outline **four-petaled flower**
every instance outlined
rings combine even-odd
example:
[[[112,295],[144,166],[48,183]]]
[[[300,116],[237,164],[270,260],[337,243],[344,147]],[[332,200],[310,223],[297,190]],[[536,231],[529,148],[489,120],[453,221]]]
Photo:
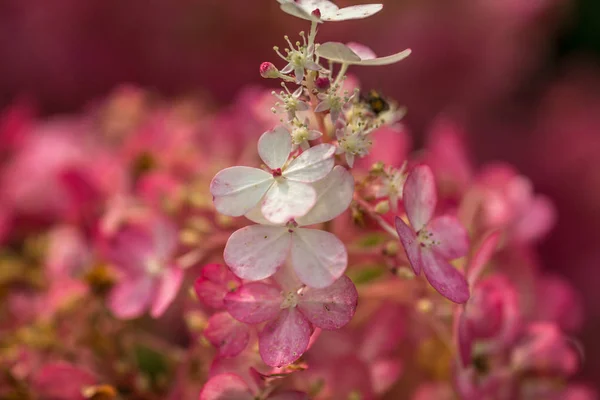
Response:
[[[328,144],[321,144],[310,148],[294,159],[288,162],[292,146],[292,139],[288,130],[281,126],[265,133],[259,138],[258,151],[261,158],[270,169],[270,172],[251,167],[237,166],[224,169],[213,178],[210,187],[216,209],[221,213],[230,216],[241,216],[247,213],[261,201],[261,212],[270,223],[280,224],[305,215],[315,204],[317,197],[315,190],[310,184],[324,178],[334,166],[335,146]]]
[[[291,15],[307,20],[316,22],[333,21],[340,21],[366,18],[375,14],[383,8],[383,4],[372,4],[358,5],[347,7],[341,9],[329,0],[278,0],[283,11]]]
[[[120,275],[119,283],[112,289],[109,298],[109,307],[118,318],[135,318],[141,316],[148,307],[152,317],[159,317],[174,299],[183,280],[184,273],[173,258],[177,245],[177,232],[175,226],[169,221],[159,217],[152,217],[147,220],[126,226],[107,238],[103,238],[106,258],[117,268]]]
[[[469,298],[469,289],[465,276],[447,261],[465,256],[469,247],[468,235],[465,229],[455,217],[446,215],[433,218],[437,201],[437,195],[433,173],[428,166],[421,165],[414,168],[408,177],[404,186],[403,197],[404,207],[412,228],[407,225],[401,218],[396,217],[396,229],[412,268],[418,276],[422,269],[430,284],[441,294],[452,301],[458,303],[465,303]]]
[[[258,282],[247,283],[234,292],[228,293],[224,300],[227,311],[236,319],[247,324],[267,323],[258,334],[260,356],[268,366],[279,367],[289,364],[300,358],[307,349],[314,326],[327,330],[339,329],[348,323],[353,316],[357,305],[358,294],[354,285],[348,277],[343,276],[325,289],[308,288],[299,283],[291,271],[284,268],[275,276],[277,284]]]
[[[331,220],[346,210],[352,199],[354,184],[352,176],[345,168],[337,165],[326,178],[314,184],[317,195],[316,204],[309,213],[286,224],[274,224],[265,219],[257,208],[245,216],[261,225],[253,225],[242,228],[232,234],[225,247],[224,256],[225,261],[235,275],[243,279],[254,281],[271,277],[291,254],[291,263],[299,279],[305,284],[312,287],[323,288],[331,284],[343,274],[347,266],[347,253],[343,243],[332,233],[315,229],[299,228],[302,226],[313,225]]]

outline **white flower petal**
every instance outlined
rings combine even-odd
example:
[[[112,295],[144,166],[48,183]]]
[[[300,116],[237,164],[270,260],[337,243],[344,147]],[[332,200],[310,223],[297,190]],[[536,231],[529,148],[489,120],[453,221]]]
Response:
[[[353,63],[354,65],[367,66],[379,66],[393,64],[398,62],[408,57],[412,53],[411,49],[407,49],[398,53],[388,56],[371,59],[365,59],[358,62]]]
[[[272,186],[267,193],[263,201],[261,210],[265,218],[272,223],[281,224],[286,223],[291,220],[305,215],[314,205],[316,200],[316,192],[312,186],[304,183],[281,179]]]
[[[279,126],[274,129],[266,132],[259,138],[258,145],[258,153],[261,158],[270,169],[274,170],[283,167],[289,156],[292,146],[292,140],[290,134],[286,128],[282,126]]]
[[[366,18],[371,16],[382,10],[383,6],[382,4],[369,4],[365,5],[360,5],[352,6],[340,9],[335,12],[331,13],[321,11],[322,14],[321,19],[324,21],[340,21]]]
[[[214,198],[214,203],[217,210],[221,213],[230,216],[238,217],[245,214],[256,205],[267,191],[274,181],[272,175],[260,169],[242,166],[237,166],[224,169],[215,175],[210,185],[210,191]]]
[[[305,284],[311,287],[318,288],[324,288],[334,283],[344,272],[347,266],[347,252],[342,242],[334,234],[324,231],[312,229],[297,228],[292,235],[292,265],[299,279]]]
[[[227,242],[224,252],[224,260],[234,274],[243,279],[254,281],[267,278],[274,274],[277,270],[285,261],[289,252],[291,236],[285,227],[276,227],[256,225],[251,225],[238,230],[231,235]]]
[[[290,180],[308,183],[317,181],[323,178],[332,170],[334,163],[335,146],[328,144],[321,144],[311,148],[304,152],[290,163],[283,173],[283,175]]]
[[[262,209],[262,203],[259,203],[246,214],[244,216],[251,221],[257,224],[269,226],[283,226],[283,224],[276,224],[272,223],[263,216]]]
[[[355,62],[360,62],[362,59],[347,46],[342,43],[336,42],[328,42],[321,44],[317,47],[316,52],[318,56],[335,62],[349,64]]]
[[[304,216],[297,219],[297,223],[301,226],[311,225],[328,221],[333,219],[346,210],[352,200],[354,191],[354,180],[351,174],[342,166],[336,166],[325,178],[313,184],[317,194],[317,198],[315,206]]]
[[[398,53],[388,56],[376,58],[373,58],[374,53],[368,53],[364,50],[364,46],[360,45],[362,49],[359,49],[359,53],[362,53],[363,58],[356,53],[353,49],[348,46],[338,42],[327,42],[319,46],[316,51],[316,54],[323,58],[336,62],[349,65],[372,66],[376,66],[392,64],[403,60],[411,54],[411,50],[407,49]]]

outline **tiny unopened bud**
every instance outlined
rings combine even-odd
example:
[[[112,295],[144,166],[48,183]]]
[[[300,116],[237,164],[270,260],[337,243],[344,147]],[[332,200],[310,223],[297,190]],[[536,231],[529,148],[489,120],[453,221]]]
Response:
[[[393,257],[397,255],[399,248],[398,243],[395,241],[390,241],[385,244],[385,245],[383,249],[383,255]]]
[[[320,77],[315,80],[315,86],[319,91],[323,92],[329,89],[331,85],[331,82],[329,78],[325,77]]]
[[[382,215],[387,213],[390,209],[390,205],[388,200],[383,200],[376,204],[374,208],[375,212]]]
[[[319,8],[315,8],[317,9],[313,10],[311,14],[315,17],[320,19],[321,17],[321,12]]]
[[[411,280],[415,278],[415,276],[414,272],[410,269],[405,267],[401,267],[396,270],[396,276],[397,276],[401,279],[407,280]]]
[[[417,301],[416,306],[417,311],[418,311],[424,314],[427,314],[433,311],[434,306],[432,301],[424,298]]]
[[[271,79],[278,78],[279,76],[279,72],[278,70],[272,63],[268,62],[263,62],[260,66],[260,73],[263,78],[267,78]]]

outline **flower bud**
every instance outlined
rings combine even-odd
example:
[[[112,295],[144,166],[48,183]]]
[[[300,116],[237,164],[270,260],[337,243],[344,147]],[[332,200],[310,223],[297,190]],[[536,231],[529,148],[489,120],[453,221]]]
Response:
[[[329,89],[331,85],[331,82],[329,78],[325,77],[320,77],[315,80],[315,87],[316,87],[318,91],[323,92]]]
[[[387,213],[390,209],[390,206],[389,201],[385,200],[383,200],[376,204],[374,208],[375,212],[382,215]]]
[[[315,8],[317,9],[313,10],[311,14],[315,17],[319,19],[321,18],[321,12],[319,8]]]
[[[280,77],[279,76],[279,72],[278,70],[272,63],[268,62],[263,62],[260,66],[260,73],[263,78],[268,78],[272,79]]]

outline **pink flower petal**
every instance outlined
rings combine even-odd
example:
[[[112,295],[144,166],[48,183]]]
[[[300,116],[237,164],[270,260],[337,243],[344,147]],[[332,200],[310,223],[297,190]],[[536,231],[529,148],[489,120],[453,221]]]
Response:
[[[292,161],[283,173],[283,176],[290,180],[307,183],[315,182],[327,176],[332,169],[335,161],[333,157],[336,149],[335,146],[328,144],[321,144],[310,148]]]
[[[221,374],[213,377],[204,385],[200,394],[199,400],[253,400],[254,398],[247,385],[242,378],[234,374]]]
[[[342,276],[330,286],[323,289],[317,289],[309,288],[302,293],[298,306],[300,310],[311,323],[320,328],[327,330],[333,330],[338,329],[346,325],[352,318],[356,310],[358,295],[356,288],[350,279],[346,276]]]
[[[76,400],[83,399],[81,392],[85,387],[96,384],[96,380],[92,374],[84,370],[65,362],[57,362],[45,365],[35,376],[31,384],[37,395],[44,399],[55,400]]]
[[[201,275],[194,283],[194,289],[198,298],[203,304],[216,309],[220,309],[224,308],[223,299],[227,293],[241,285],[241,280],[232,273],[227,266],[219,264],[209,264],[202,267]]]
[[[305,284],[314,288],[324,288],[334,283],[344,272],[347,266],[348,255],[344,245],[334,234],[324,231],[311,229],[297,228],[293,234],[291,256],[292,254],[292,265],[299,279]]]
[[[308,184],[284,179],[275,182],[267,192],[263,201],[261,210],[266,219],[275,224],[283,224],[293,219],[304,216],[315,205],[316,199],[316,193],[314,188]]]
[[[277,317],[281,310],[280,306],[283,300],[281,290],[277,287],[259,282],[253,282],[241,286],[237,291],[226,294],[224,301],[227,311],[235,318],[240,321],[250,324],[255,324],[271,320]]]
[[[421,252],[415,233],[400,217],[396,217],[395,222],[396,229],[408,259],[413,270],[416,275],[419,275],[422,269]]]
[[[441,255],[444,259],[449,260],[465,256],[468,252],[469,248],[469,243],[467,231],[458,220],[458,219],[452,216],[439,216],[430,221],[426,228],[427,231],[432,234],[431,240],[437,242],[431,247],[434,251]]]
[[[411,225],[416,232],[420,231],[432,218],[434,214],[437,201],[437,195],[434,176],[430,168],[425,165],[421,165],[414,168],[406,180],[403,191],[403,198],[406,212]]]
[[[336,166],[325,178],[313,184],[317,194],[315,206],[304,216],[296,219],[296,222],[301,226],[316,224],[332,220],[346,210],[352,200],[354,191],[354,180],[351,174],[342,166]]]
[[[469,298],[469,288],[466,280],[462,273],[440,256],[430,249],[424,249],[421,253],[421,257],[423,265],[423,269],[428,280],[433,287],[443,296],[456,303],[465,303]]]
[[[183,281],[184,275],[184,271],[177,266],[170,266],[165,270],[158,283],[158,291],[155,295],[150,312],[150,315],[154,318],[160,317],[172,302],[175,298]]]
[[[156,284],[155,279],[148,276],[143,276],[131,279],[125,278],[114,287],[111,292],[108,301],[108,305],[112,312],[119,318],[126,319],[135,318],[141,316],[148,307],[152,299],[152,295]]]
[[[259,138],[258,145],[258,151],[259,155],[266,165],[272,170],[282,168],[286,161],[287,161],[292,148],[292,141],[291,136],[287,129],[281,125],[270,131],[266,132]]]
[[[210,191],[214,198],[215,208],[222,214],[235,217],[244,215],[258,203],[273,183],[273,176],[267,172],[256,168],[241,166],[237,166],[224,169],[215,175],[210,185]]]
[[[279,317],[275,320],[269,322],[259,334],[259,350],[261,357],[266,364],[273,367],[280,367],[291,363],[297,360],[306,350],[309,343],[311,332],[310,324],[302,314],[294,308],[289,308],[281,311]]]
[[[400,377],[403,371],[403,365],[399,359],[391,358],[377,360],[370,365],[370,372],[373,389],[376,394],[383,394],[393,386]]]
[[[224,260],[234,274],[243,279],[255,281],[267,278],[274,274],[277,270],[285,261],[289,252],[291,241],[291,236],[286,227],[275,227],[255,225],[245,227],[233,233],[228,240],[224,252]]]
[[[99,245],[101,245],[107,259],[120,270],[119,271],[131,276],[135,276],[145,274],[146,266],[146,261],[154,255],[154,246],[153,239],[149,231],[140,226],[131,225],[125,226],[113,235],[107,238],[101,237],[101,240],[106,240]]]
[[[208,321],[208,325],[204,331],[204,335],[219,351],[219,356],[226,357],[235,357],[245,349],[248,343],[250,335],[250,330],[247,325],[236,320],[227,312],[222,312],[212,315]]]
[[[557,213],[554,204],[547,198],[543,196],[536,196],[523,214],[515,222],[513,229],[514,238],[518,241],[523,242],[529,242],[537,240],[541,238],[551,230],[555,223],[557,218]]]
[[[500,238],[500,232],[493,232],[486,237],[468,262],[466,269],[466,273],[468,281],[471,286],[474,285],[481,274],[484,268],[495,252]]]

